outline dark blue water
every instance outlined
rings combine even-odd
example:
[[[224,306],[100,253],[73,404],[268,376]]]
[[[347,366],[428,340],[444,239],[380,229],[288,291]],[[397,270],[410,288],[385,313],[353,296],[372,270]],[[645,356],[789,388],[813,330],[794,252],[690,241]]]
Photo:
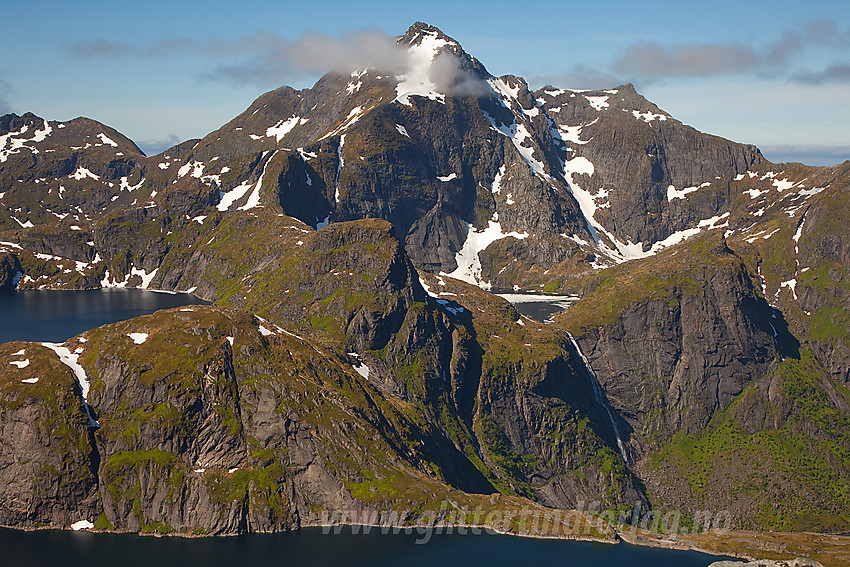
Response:
[[[135,289],[97,289],[81,291],[34,290],[0,294],[0,343],[16,340],[62,342],[75,335],[102,325],[128,319],[162,309],[207,302],[188,294],[171,294]]]
[[[704,567],[722,558],[691,552],[632,546],[549,540],[539,540],[493,535],[435,535],[424,545],[416,544],[417,535],[353,534],[344,532],[338,535],[323,534],[320,528],[311,528],[292,533],[192,539],[173,537],[156,538],[121,534],[101,534],[61,531],[24,532],[4,529],[0,530],[0,554],[3,564],[30,567],[105,567],[109,566],[182,567],[198,566],[211,567],[299,566],[318,567],[400,567],[545,566],[596,567],[609,566],[646,567]]]
[[[518,312],[540,322],[545,322],[550,319],[555,314],[565,310],[563,306],[556,304],[541,302],[534,302],[530,303],[513,303]]]

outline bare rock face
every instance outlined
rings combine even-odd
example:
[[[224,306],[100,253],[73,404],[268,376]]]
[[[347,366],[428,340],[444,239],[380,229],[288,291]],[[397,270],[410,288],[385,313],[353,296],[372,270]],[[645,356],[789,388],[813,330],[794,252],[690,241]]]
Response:
[[[621,274],[626,285],[618,286],[616,278],[589,293],[590,308],[571,310],[559,317],[559,323],[572,332],[613,405],[634,430],[631,442],[637,457],[653,450],[678,431],[693,433],[702,431],[716,410],[727,407],[753,378],[762,376],[779,357],[776,349],[787,354],[796,348],[785,324],[758,294],[744,264],[721,240],[708,238],[691,244],[691,251],[660,255],[642,265],[640,275],[624,270]],[[616,302],[622,310],[613,317],[606,317],[592,307],[593,300]]]
[[[578,92],[545,87],[535,93],[548,113],[570,160],[587,160],[592,166],[592,173],[574,176],[573,180],[585,190],[600,197],[594,201],[600,209],[597,220],[622,241],[652,243],[662,240],[674,232],[694,226],[697,221],[723,213],[728,207],[731,197],[728,184],[734,177],[765,161],[756,147],[736,143],[699,132],[677,120],[637,93],[630,83],[609,90]],[[680,190],[714,184],[718,180],[728,185],[696,199],[669,198],[669,188]]]
[[[3,368],[0,374],[0,447],[0,480],[4,489],[0,492],[0,525],[31,527],[43,525],[65,526],[82,519],[96,518],[99,505],[97,490],[97,466],[99,455],[89,428],[79,386],[70,368],[63,364],[52,350],[37,344],[14,342],[0,346]]]
[[[8,292],[16,288],[21,272],[20,262],[15,254],[10,252],[0,253],[0,291]]]

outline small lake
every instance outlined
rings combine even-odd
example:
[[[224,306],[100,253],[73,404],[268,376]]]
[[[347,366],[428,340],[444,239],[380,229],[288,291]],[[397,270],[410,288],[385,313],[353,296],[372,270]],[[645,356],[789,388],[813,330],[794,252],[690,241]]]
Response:
[[[488,567],[545,566],[594,567],[605,566],[650,567],[705,567],[722,558],[695,552],[633,546],[625,544],[614,545],[584,542],[543,540],[491,535],[434,535],[428,543],[416,544],[417,535],[371,533],[353,535],[349,530],[338,534],[323,534],[321,528],[308,528],[296,532],[279,534],[259,534],[214,538],[147,537],[123,534],[100,534],[64,531],[44,531],[28,532],[0,529],[0,549],[4,564],[31,567],[78,567],[134,566],[178,567],[291,566],[328,567],[467,567],[481,564]]]
[[[505,299],[514,305],[517,311],[526,316],[541,322],[550,322],[553,315],[569,308],[572,303],[581,298],[577,296],[563,296],[523,293],[511,293],[493,292],[497,295]]]
[[[111,288],[79,291],[51,290],[28,290],[9,293],[0,293],[0,343],[16,340],[32,341],[63,342],[69,338],[90,329],[164,309],[193,304],[205,304],[209,303],[189,294],[156,292],[148,290]]]

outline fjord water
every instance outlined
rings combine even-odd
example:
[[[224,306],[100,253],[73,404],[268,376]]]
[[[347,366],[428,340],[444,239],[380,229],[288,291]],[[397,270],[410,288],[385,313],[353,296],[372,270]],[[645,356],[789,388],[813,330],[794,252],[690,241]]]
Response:
[[[0,293],[0,343],[16,340],[62,342],[75,335],[102,325],[128,319],[162,309],[207,302],[189,294],[181,293],[162,293],[137,289],[97,289],[80,291],[30,290],[9,293]]]
[[[159,567],[223,566],[246,565],[254,566],[367,567],[414,567],[486,565],[492,567],[525,565],[544,566],[597,567],[601,565],[640,567],[704,567],[721,558],[695,552],[631,546],[569,541],[543,540],[491,535],[434,535],[427,544],[416,544],[417,535],[371,533],[353,535],[350,531],[337,534],[323,534],[322,528],[308,528],[296,532],[279,534],[259,534],[214,538],[147,537],[123,534],[100,534],[64,531],[40,531],[28,532],[0,529],[0,550],[8,565],[82,567],[116,565],[127,567],[155,565]]]

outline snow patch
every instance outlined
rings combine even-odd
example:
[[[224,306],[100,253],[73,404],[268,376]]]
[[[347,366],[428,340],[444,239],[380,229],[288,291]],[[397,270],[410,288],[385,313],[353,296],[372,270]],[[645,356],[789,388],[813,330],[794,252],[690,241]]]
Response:
[[[303,147],[299,147],[297,150],[301,156],[302,160],[306,162],[317,157],[317,154],[314,152],[309,152],[305,151]],[[224,173],[224,170],[221,171]]]
[[[460,251],[458,251],[455,258],[457,267],[454,271],[445,275],[468,282],[486,289],[490,289],[490,283],[481,281],[481,266],[478,254],[495,241],[510,237],[518,239],[524,239],[528,237],[528,232],[519,233],[515,232],[504,233],[499,222],[490,219],[487,228],[479,232],[471,223],[467,223],[467,237]]]
[[[679,190],[678,191],[674,185],[669,185],[667,189],[667,194],[668,202],[670,202],[674,199],[685,199],[688,194],[695,192],[701,188],[705,187],[710,186],[711,182],[705,182],[698,186],[692,186]]]
[[[319,140],[323,140],[344,131],[359,120],[367,112],[372,109],[370,108],[365,109],[358,105],[352,109],[346,119],[341,125],[322,136]]]
[[[350,81],[346,88],[346,92],[350,95],[355,93],[359,91],[362,85],[362,81],[356,81],[358,82]]]
[[[131,270],[130,275],[138,275],[142,279],[142,283],[139,287],[142,289],[147,289],[155,276],[159,268],[155,268],[151,273],[147,273],[143,270],[132,267]]]
[[[135,185],[130,185],[128,181],[128,176],[124,176],[120,178],[120,190],[130,192],[134,191],[140,188],[144,181],[144,178],[140,179],[140,181]]]
[[[801,238],[802,232],[805,222],[805,217],[798,227],[793,237],[793,239],[795,243],[799,243],[799,239]]]
[[[505,164],[502,164],[494,179],[493,183],[491,185],[491,192],[495,195],[500,193],[501,189],[501,181],[505,174],[506,170]]]
[[[592,140],[581,140],[580,138],[581,132],[583,128],[595,124],[598,120],[598,118],[587,124],[575,126],[557,125],[557,131],[563,141],[567,141],[572,143],[581,145],[589,143]]]
[[[339,182],[341,171],[344,165],[344,159],[342,153],[346,135],[342,134],[340,137],[338,148],[337,147],[338,165],[335,180],[335,202],[338,203],[340,202]]]
[[[256,207],[260,204],[260,193],[267,168],[274,158],[278,150],[275,150],[264,166],[260,176],[251,194],[243,206],[240,207],[236,210],[244,211]]]
[[[357,364],[352,364],[352,368],[360,375],[364,378],[368,380],[370,374],[370,370],[369,368],[357,353],[347,353],[354,359]]]
[[[637,110],[630,111],[635,118],[642,120],[648,123],[652,122],[653,120],[666,121],[668,116],[661,114],[657,114],[650,112],[641,113]]]
[[[439,176],[436,178],[442,182],[447,182],[457,178],[458,177],[456,173],[452,173],[446,176]]]
[[[70,525],[72,530],[77,531],[90,529],[94,528],[94,524],[87,520],[81,520]]]
[[[410,138],[410,136],[405,127],[399,124],[396,124],[395,126],[397,130],[400,134],[409,138]]]
[[[274,126],[267,128],[266,133],[266,137],[274,137],[278,143],[295,127],[300,124],[305,124],[309,119],[304,119],[298,116],[293,116],[285,120],[281,120]]]
[[[89,178],[96,180],[100,180],[100,177],[92,172],[85,168],[80,166],[73,174],[69,175],[69,178],[75,179],[79,181],[84,179]]]
[[[510,124],[506,124],[498,125],[495,119],[485,111],[482,111],[484,116],[491,122],[492,129],[501,133],[510,139],[523,158],[535,174],[549,182],[549,177],[545,171],[544,165],[534,157],[534,147],[525,146],[525,143],[532,140],[532,136],[524,124],[518,124],[515,120]],[[494,90],[498,90],[500,86],[505,86],[502,81],[495,79],[489,79],[488,82]]]
[[[204,162],[197,161],[193,161],[185,164],[179,168],[178,173],[178,179],[183,177],[191,172],[191,177],[198,178],[202,178],[203,172],[205,166]]]
[[[149,333],[141,333],[135,332],[137,333],[129,333],[125,336],[128,336],[136,345],[145,343],[149,336]]]
[[[220,191],[220,202],[215,206],[218,210],[223,212],[228,210],[235,202],[239,200],[255,185],[246,180],[229,191],[222,193]]]
[[[580,296],[553,295],[537,294],[526,294],[496,293],[496,295],[506,300],[512,304],[523,303],[551,303],[551,304],[567,306],[572,303],[579,300]]]
[[[118,144],[104,134],[105,133],[100,133],[97,137],[101,140],[103,144],[109,145],[113,147],[118,147]]]
[[[796,292],[796,288],[797,282],[796,278],[790,280],[781,282],[780,284],[780,288],[785,287],[789,288],[792,293],[793,299],[796,300],[798,299]]]
[[[592,107],[597,111],[601,111],[609,107],[608,100],[609,97],[607,95],[597,96],[593,96],[585,95],[585,98]]]
[[[9,365],[10,364],[13,365],[20,369],[27,367],[30,363],[30,359],[26,359],[22,361],[10,361]]]
[[[30,228],[34,227],[34,225],[29,219],[24,222],[21,221],[15,217],[10,215],[12,219],[16,222],[23,228]]]
[[[421,96],[441,103],[445,103],[445,95],[438,92],[436,84],[431,80],[430,73],[432,63],[442,48],[450,43],[444,39],[437,37],[437,32],[425,31],[421,35],[421,40],[419,44],[410,46],[408,52],[408,59],[406,67],[406,73],[397,77],[399,81],[396,90],[396,96],[395,101],[407,106],[413,106],[409,99],[412,96]]]
[[[81,387],[82,397],[89,421],[89,427],[99,427],[98,422],[93,419],[87,402],[87,398],[90,387],[90,383],[86,374],[85,369],[78,363],[79,354],[72,353],[68,348],[58,343],[42,342],[41,345],[54,351],[57,355],[62,363],[69,367],[73,372],[77,379]]]
[[[819,194],[824,191],[827,187],[819,187],[821,188],[804,189],[798,192],[798,195],[804,197],[808,197]]]
[[[27,149],[34,153],[38,153],[38,149],[25,145],[29,142],[36,143],[43,141],[52,132],[52,128],[45,119],[43,123],[43,130],[37,130],[33,133],[33,137],[28,139],[18,138],[29,130],[29,125],[24,125],[18,132],[10,132],[0,136],[0,163],[7,161],[8,157],[13,154],[19,153],[23,149]]]
[[[792,188],[796,184],[786,178],[785,178],[781,180],[772,179],[772,184],[776,187],[779,192]]]
[[[273,334],[273,332],[264,326],[263,325],[259,325],[259,332],[260,332],[262,336],[268,336]]]

